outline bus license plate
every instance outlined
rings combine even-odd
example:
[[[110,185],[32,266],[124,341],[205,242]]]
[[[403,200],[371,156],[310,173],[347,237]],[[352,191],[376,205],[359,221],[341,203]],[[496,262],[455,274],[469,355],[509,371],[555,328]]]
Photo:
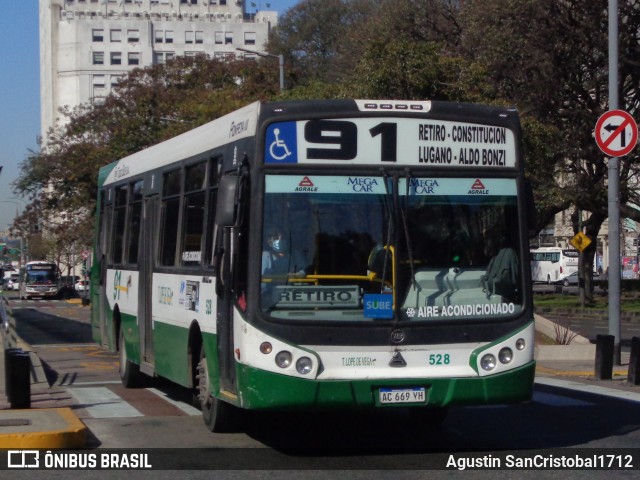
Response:
[[[417,387],[413,388],[396,389],[386,388],[381,388],[379,391],[379,400],[381,404],[392,404],[415,403],[426,403],[426,391],[424,387]]]

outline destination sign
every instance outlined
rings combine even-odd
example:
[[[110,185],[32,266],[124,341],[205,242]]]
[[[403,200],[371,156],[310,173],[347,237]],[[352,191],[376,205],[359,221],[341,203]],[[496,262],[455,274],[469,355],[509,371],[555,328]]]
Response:
[[[275,288],[277,301],[277,307],[281,308],[300,307],[322,307],[345,308],[357,308],[359,305],[359,289],[357,285],[340,287],[341,286],[297,286],[278,286]]]
[[[368,118],[324,119],[275,123],[268,126],[266,133],[264,159],[266,164],[381,164],[419,165],[452,168],[477,168],[490,169],[514,167],[516,163],[516,149],[514,133],[510,129],[500,126],[425,119],[382,117]]]

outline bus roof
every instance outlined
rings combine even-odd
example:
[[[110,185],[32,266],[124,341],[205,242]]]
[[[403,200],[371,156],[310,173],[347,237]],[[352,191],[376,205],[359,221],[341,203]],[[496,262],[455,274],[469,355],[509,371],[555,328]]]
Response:
[[[167,140],[137,152],[101,168],[100,175],[101,184],[109,184],[126,178],[135,176],[148,170],[154,168],[188,158],[195,157],[221,145],[254,135],[256,131],[256,125],[260,107],[260,102],[255,102],[240,109]]]

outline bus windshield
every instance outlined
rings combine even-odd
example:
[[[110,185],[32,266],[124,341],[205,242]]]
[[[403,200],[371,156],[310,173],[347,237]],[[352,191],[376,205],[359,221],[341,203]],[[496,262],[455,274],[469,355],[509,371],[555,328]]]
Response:
[[[515,180],[487,178],[400,178],[304,175],[268,175],[266,179],[261,270],[261,309],[275,319],[306,321],[446,321],[509,316],[519,312],[522,306],[522,280]]]
[[[47,267],[32,267],[27,269],[26,276],[26,284],[53,284],[57,281],[58,277],[57,272],[54,266],[49,266]]]

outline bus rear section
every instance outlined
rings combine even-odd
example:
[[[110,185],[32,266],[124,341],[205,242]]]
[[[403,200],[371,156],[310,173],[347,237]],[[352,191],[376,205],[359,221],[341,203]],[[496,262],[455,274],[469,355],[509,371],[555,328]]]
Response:
[[[566,249],[558,247],[541,247],[530,250],[532,278],[532,282],[541,282],[549,284],[559,283],[569,276],[573,273],[578,271],[579,259],[579,252],[575,249]]]

